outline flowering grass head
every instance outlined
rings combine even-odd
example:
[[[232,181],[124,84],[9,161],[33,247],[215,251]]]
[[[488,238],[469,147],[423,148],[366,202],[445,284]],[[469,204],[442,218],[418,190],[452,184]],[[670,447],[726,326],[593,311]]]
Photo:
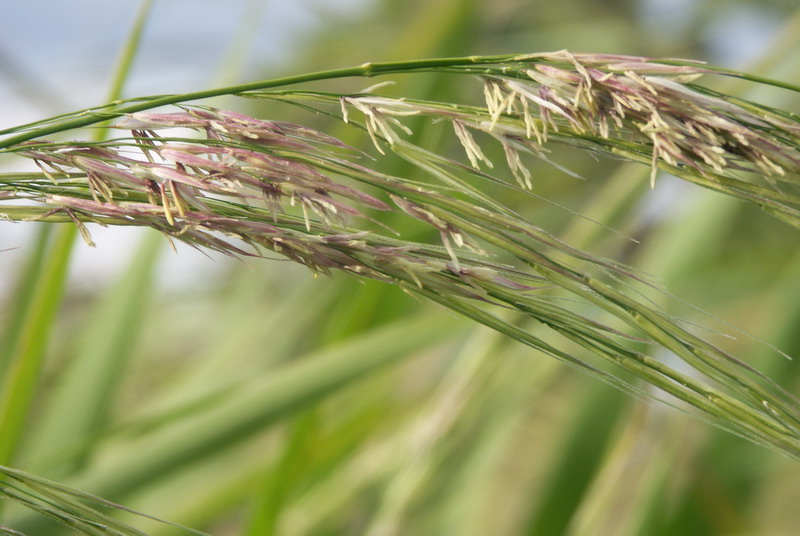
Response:
[[[504,111],[523,116],[539,143],[547,139],[548,128],[556,132],[565,125],[580,134],[589,134],[606,139],[614,137],[649,143],[652,151],[653,171],[651,180],[654,184],[658,161],[693,169],[702,174],[712,171],[721,174],[737,171],[753,172],[768,178],[786,177],[788,171],[794,175],[800,164],[800,128],[797,123],[767,109],[741,106],[688,83],[705,74],[713,74],[716,70],[699,65],[694,66],[654,63],[645,58],[633,57],[572,54],[565,52],[537,56],[555,62],[562,62],[568,65],[537,64],[511,77],[490,77],[486,79],[487,104],[495,122]],[[538,109],[539,121],[533,121],[530,115],[533,109]],[[541,135],[534,127],[541,125]]]
[[[3,208],[8,219],[74,222],[90,242],[87,223],[146,226],[191,244],[237,256],[260,256],[269,250],[324,274],[337,271],[387,282],[442,305],[631,392],[642,394],[641,388],[495,316],[498,309],[513,311],[546,327],[552,335],[658,388],[661,393],[741,434],[800,458],[800,414],[795,399],[741,362],[702,339],[629,288],[644,281],[628,268],[573,248],[493,198],[485,184],[501,184],[521,192],[537,187],[521,156],[526,152],[547,160],[551,141],[646,163],[702,185],[752,202],[794,224],[800,223],[800,202],[791,191],[798,172],[798,122],[794,116],[721,95],[692,84],[696,76],[723,72],[697,63],[561,52],[518,56],[432,60],[417,63],[377,64],[319,74],[320,78],[432,69],[481,77],[486,102],[481,105],[390,98],[364,93],[347,95],[271,88],[288,84],[287,80],[250,84],[227,90],[231,94],[285,101],[308,107],[314,104],[340,106],[343,121],[368,133],[380,156],[390,150],[410,162],[426,181],[381,173],[381,156],[365,165],[365,155],[323,132],[300,125],[254,118],[232,111],[186,105],[184,101],[225,92],[215,91],[179,96],[163,96],[95,114],[94,123],[117,116],[114,132],[130,132],[104,142],[47,142],[42,135],[92,123],[83,116],[41,122],[0,142],[0,148],[33,160],[42,172],[3,176],[0,190],[13,199],[44,202],[30,206]],[[466,155],[467,164],[411,143],[405,116],[449,122]],[[388,211],[425,223],[435,237],[429,244],[398,235],[380,221]],[[488,136],[499,142],[517,187],[485,170],[498,171],[479,142]],[[689,375],[650,356],[644,348],[665,347],[695,372]],[[176,111],[148,111],[169,104],[179,104]],[[764,177],[768,184],[757,184],[744,174]]]

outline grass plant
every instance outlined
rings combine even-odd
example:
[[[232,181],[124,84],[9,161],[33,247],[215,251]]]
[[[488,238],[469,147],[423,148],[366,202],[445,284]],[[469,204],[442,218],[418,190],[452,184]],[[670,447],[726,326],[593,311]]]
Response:
[[[366,534],[400,534],[425,495],[443,502],[431,475],[453,453],[448,434],[476,439],[469,467],[479,474],[522,417],[515,401],[542,395],[562,379],[554,368],[539,364],[517,377],[513,367],[500,365],[513,339],[644,401],[657,400],[795,460],[800,458],[800,406],[783,375],[760,369],[669,311],[676,299],[637,268],[591,251],[603,222],[625,213],[639,183],[658,189],[662,172],[764,213],[792,232],[800,222],[800,118],[792,112],[700,85],[711,77],[725,77],[795,93],[797,85],[694,61],[565,51],[370,63],[188,93],[119,99],[149,4],[145,3],[108,104],[2,130],[0,150],[6,157],[29,160],[37,171],[0,173],[0,216],[9,221],[63,224],[53,239],[47,226],[17,294],[18,313],[6,331],[0,395],[0,496],[84,534],[144,534],[133,519],[122,521],[102,509],[133,511],[77,489],[112,499],[143,494],[165,474],[188,482],[207,479],[216,462],[231,469],[209,492],[175,505],[176,520],[188,523],[205,515],[203,504],[218,504],[253,487],[252,469],[232,462],[237,452],[278,451],[273,463],[260,467],[253,510],[239,526],[242,534],[334,533],[343,521],[321,500],[344,481],[354,482],[342,500],[363,495],[378,482],[389,482],[360,529]],[[58,311],[75,234],[92,246],[91,225],[151,228],[173,241],[253,262],[280,256],[330,278],[329,285],[348,285],[334,275],[343,272],[369,289],[394,287],[424,303],[435,303],[464,321],[425,311],[419,320],[402,320],[402,311],[350,335],[346,321],[329,332],[324,350],[296,349],[307,357],[266,366],[242,358],[255,351],[245,343],[222,347],[203,370],[179,382],[156,404],[115,427],[107,407],[131,366],[131,348],[146,326],[148,291],[160,246],[148,238],[115,289],[100,306],[83,347],[46,401],[52,408],[23,441],[44,372],[44,350]],[[553,474],[570,478],[570,461],[580,458],[597,479],[576,478],[572,488],[554,486],[541,497],[542,508],[565,506],[561,515],[528,514],[528,534],[587,534],[604,529],[637,535],[668,473],[665,461],[640,481],[641,501],[630,505],[622,523],[603,515],[615,476],[654,435],[652,410],[632,412],[606,454],[581,452],[584,435],[595,423],[610,425],[620,400],[600,390],[582,399],[594,422],[576,418],[569,450]],[[557,235],[524,208],[542,201],[534,161],[580,176],[561,161],[565,150],[620,161],[620,170],[582,215],[551,205],[572,219],[572,227]],[[397,411],[381,394],[380,372],[435,343],[452,349],[465,329],[478,323],[491,329],[478,331],[454,354],[438,388],[421,383],[430,398]],[[371,417],[345,410],[323,425],[313,406],[353,391],[392,416],[396,436],[372,439],[370,429],[350,424]],[[329,128],[258,117],[197,102],[214,97],[237,97],[327,119]],[[458,86],[474,85],[473,100],[396,94],[386,83],[398,77],[445,77]],[[304,306],[287,304],[286,310],[263,319],[292,345],[304,337]],[[40,534],[48,525],[17,508],[5,533]],[[317,88],[339,78],[377,78],[377,84],[356,93]],[[495,432],[479,438],[464,415],[500,415]],[[461,526],[445,509],[422,520],[423,533]],[[68,482],[68,487],[10,467],[18,459]],[[291,417],[296,420],[283,432],[283,449],[262,430]],[[663,461],[679,454],[673,427],[659,450]],[[423,135],[437,130],[462,152],[457,157]],[[231,373],[225,365],[231,355],[254,375]],[[95,129],[92,140],[61,140],[88,126]],[[247,329],[238,316],[229,325],[212,314],[221,329]],[[383,289],[362,304],[378,311]],[[157,522],[153,534],[184,529]],[[478,493],[467,486],[459,497],[469,504]],[[319,452],[318,444],[338,441],[344,446]],[[377,383],[359,393],[359,382],[368,377]],[[362,454],[351,460],[341,460],[348,447]],[[360,135],[372,145],[342,141]],[[349,322],[365,322],[356,308]],[[384,457],[409,463],[372,463]],[[251,293],[245,288],[231,310]],[[307,293],[300,281],[296,301]]]

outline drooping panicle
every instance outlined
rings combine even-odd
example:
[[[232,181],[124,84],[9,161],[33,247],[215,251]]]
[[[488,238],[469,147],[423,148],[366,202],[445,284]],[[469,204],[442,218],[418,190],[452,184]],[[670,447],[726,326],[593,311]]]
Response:
[[[84,174],[90,196],[70,195],[62,189],[42,200],[68,215],[79,227],[87,242],[92,242],[84,221],[148,226],[193,245],[237,256],[258,255],[261,249],[271,250],[323,274],[339,270],[394,283],[404,280],[424,289],[437,289],[476,299],[489,299],[485,287],[536,289],[477,260],[461,260],[459,250],[486,255],[466,234],[401,194],[409,189],[398,180],[380,174],[360,164],[340,157],[336,152],[355,153],[349,146],[326,134],[300,125],[262,120],[223,110],[186,108],[174,113],[137,113],[122,120],[115,127],[132,131],[132,143],[96,144],[36,142],[18,153],[33,159],[59,185],[71,174]],[[418,245],[386,245],[366,231],[352,232],[346,225],[353,218],[368,219],[365,209],[387,211],[397,209],[437,229],[447,254],[430,251]],[[367,192],[338,180],[331,170],[395,187],[389,197],[392,205]],[[380,99],[357,107],[373,113],[375,122],[394,115],[378,109]],[[201,138],[171,138],[166,131],[178,128],[200,132]],[[300,208],[301,219],[290,215],[292,205]],[[387,127],[376,126],[384,137]]]
[[[538,122],[544,133],[534,136],[538,144],[547,140],[547,129],[569,128],[578,134],[588,134],[604,139],[613,138],[648,143],[652,156],[652,182],[660,160],[672,166],[686,166],[704,174],[726,174],[738,171],[751,171],[772,179],[780,179],[800,166],[800,127],[765,109],[747,108],[687,84],[698,77],[715,71],[702,65],[672,65],[638,57],[579,54],[563,52],[527,56],[528,59],[543,59],[552,63],[537,63],[504,76],[490,76],[485,79],[488,108],[493,115],[492,130],[504,131],[495,116],[505,113],[524,117],[529,139],[532,127],[536,123],[530,111],[538,108]]]

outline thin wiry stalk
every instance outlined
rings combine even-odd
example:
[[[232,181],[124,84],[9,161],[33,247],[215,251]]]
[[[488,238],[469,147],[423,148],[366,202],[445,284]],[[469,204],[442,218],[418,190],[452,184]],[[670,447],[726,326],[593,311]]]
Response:
[[[333,137],[304,126],[256,119],[224,110],[185,107],[173,112],[131,114],[116,125],[132,135],[100,143],[28,141],[6,148],[38,164],[41,174],[12,174],[0,177],[0,188],[9,198],[42,201],[49,206],[11,207],[4,211],[8,218],[74,222],[88,243],[92,241],[85,223],[148,226],[187,243],[237,256],[258,255],[269,249],[323,274],[338,270],[399,285],[620,386],[619,380],[545,342],[496,319],[489,310],[495,306],[511,308],[537,320],[560,335],[690,405],[734,431],[800,458],[800,414],[793,398],[743,364],[690,333],[671,318],[618,288],[617,280],[637,278],[626,268],[573,249],[466,183],[454,171],[459,165],[403,140],[403,115],[430,115],[451,121],[473,167],[492,166],[470,132],[478,129],[499,139],[520,189],[531,187],[531,178],[517,154],[523,150],[543,155],[548,129],[586,134],[636,146],[645,153],[652,133],[641,122],[654,113],[687,126],[669,101],[644,99],[655,82],[628,71],[613,84],[629,83],[646,104],[601,106],[613,78],[558,75],[575,84],[571,102],[549,89],[536,95],[519,84],[543,83],[526,72],[509,68],[486,79],[489,104],[483,108],[387,99],[370,95],[336,96],[347,122],[351,107],[363,115],[365,128],[382,154],[384,143],[445,185],[423,185],[387,175],[362,164],[363,155]],[[795,132],[787,126],[772,146],[764,141],[765,132],[749,133],[724,123],[730,144],[738,142],[742,147],[710,162],[702,158],[709,146],[670,133],[675,149],[651,149],[653,165],[685,166],[702,175],[749,165],[758,172],[765,160],[794,170],[795,162],[782,144]],[[415,243],[390,236],[377,220],[379,212],[401,212],[436,229],[442,246]],[[663,346],[695,368],[699,376],[685,375],[635,349],[643,344]],[[547,291],[557,286],[579,300],[578,312],[560,306]],[[698,67],[676,67],[639,61],[636,68],[695,75]],[[611,314],[629,325],[625,334],[602,323],[602,314]],[[160,132],[176,128],[191,129],[202,138],[169,138]],[[765,159],[741,148],[755,145],[775,150]],[[729,107],[704,103],[705,110],[732,112]],[[539,118],[531,116],[531,101],[541,106]],[[616,130],[611,134],[603,114],[610,116]],[[605,83],[594,96],[592,84]],[[574,68],[587,70],[570,56]],[[555,77],[555,66],[542,70]],[[646,139],[635,139],[637,127]]]
[[[7,481],[0,485],[0,491],[3,497],[18,503],[61,524],[79,530],[82,534],[102,536],[148,536],[143,532],[128,525],[99,510],[97,506],[110,510],[122,511],[176,527],[187,533],[203,536],[208,536],[206,533],[153,517],[130,509],[126,507],[81,491],[66,487],[46,479],[12,468],[0,466],[0,473]],[[0,526],[0,534],[5,529],[7,534],[20,534]]]

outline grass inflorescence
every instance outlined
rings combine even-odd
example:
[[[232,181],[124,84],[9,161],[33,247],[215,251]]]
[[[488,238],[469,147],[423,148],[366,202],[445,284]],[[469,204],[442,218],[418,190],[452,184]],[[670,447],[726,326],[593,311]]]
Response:
[[[800,412],[795,398],[742,362],[704,340],[629,288],[630,283],[647,283],[631,269],[572,247],[494,199],[486,184],[498,184],[524,195],[537,187],[522,155],[549,159],[549,143],[560,143],[650,165],[652,186],[659,170],[750,202],[797,226],[800,203],[794,192],[800,167],[800,123],[794,115],[721,95],[694,84],[700,75],[732,73],[690,61],[563,53],[376,64],[189,94],[136,99],[3,131],[2,151],[32,160],[40,171],[0,175],[0,200],[16,201],[0,208],[3,218],[19,221],[72,222],[91,245],[90,224],[150,227],[173,239],[238,257],[261,257],[272,251],[324,275],[337,271],[394,284],[540,350],[634,394],[666,399],[755,441],[800,459]],[[285,85],[321,79],[436,70],[480,78],[486,100],[480,105],[384,97],[370,92],[339,94],[283,89]],[[326,113],[368,133],[378,153],[375,159],[326,133],[303,125],[255,118],[237,112],[187,104],[190,100],[224,94],[278,100],[306,106],[328,107]],[[468,165],[411,142],[405,119],[411,116],[448,123],[464,151]],[[110,120],[113,138],[106,141],[50,141],[42,137]],[[409,217],[429,228],[438,239],[425,244],[394,232],[383,214]],[[382,157],[391,151],[429,178],[425,183],[381,172]],[[538,322],[562,338],[565,347],[557,346],[496,313],[510,310]],[[513,181],[506,181],[479,140],[488,137],[499,143]],[[617,368],[596,367],[575,354],[577,347]],[[659,347],[684,361],[676,367],[652,356]],[[655,393],[627,379],[632,375],[657,388]],[[148,111],[166,105],[178,105],[173,109]]]

